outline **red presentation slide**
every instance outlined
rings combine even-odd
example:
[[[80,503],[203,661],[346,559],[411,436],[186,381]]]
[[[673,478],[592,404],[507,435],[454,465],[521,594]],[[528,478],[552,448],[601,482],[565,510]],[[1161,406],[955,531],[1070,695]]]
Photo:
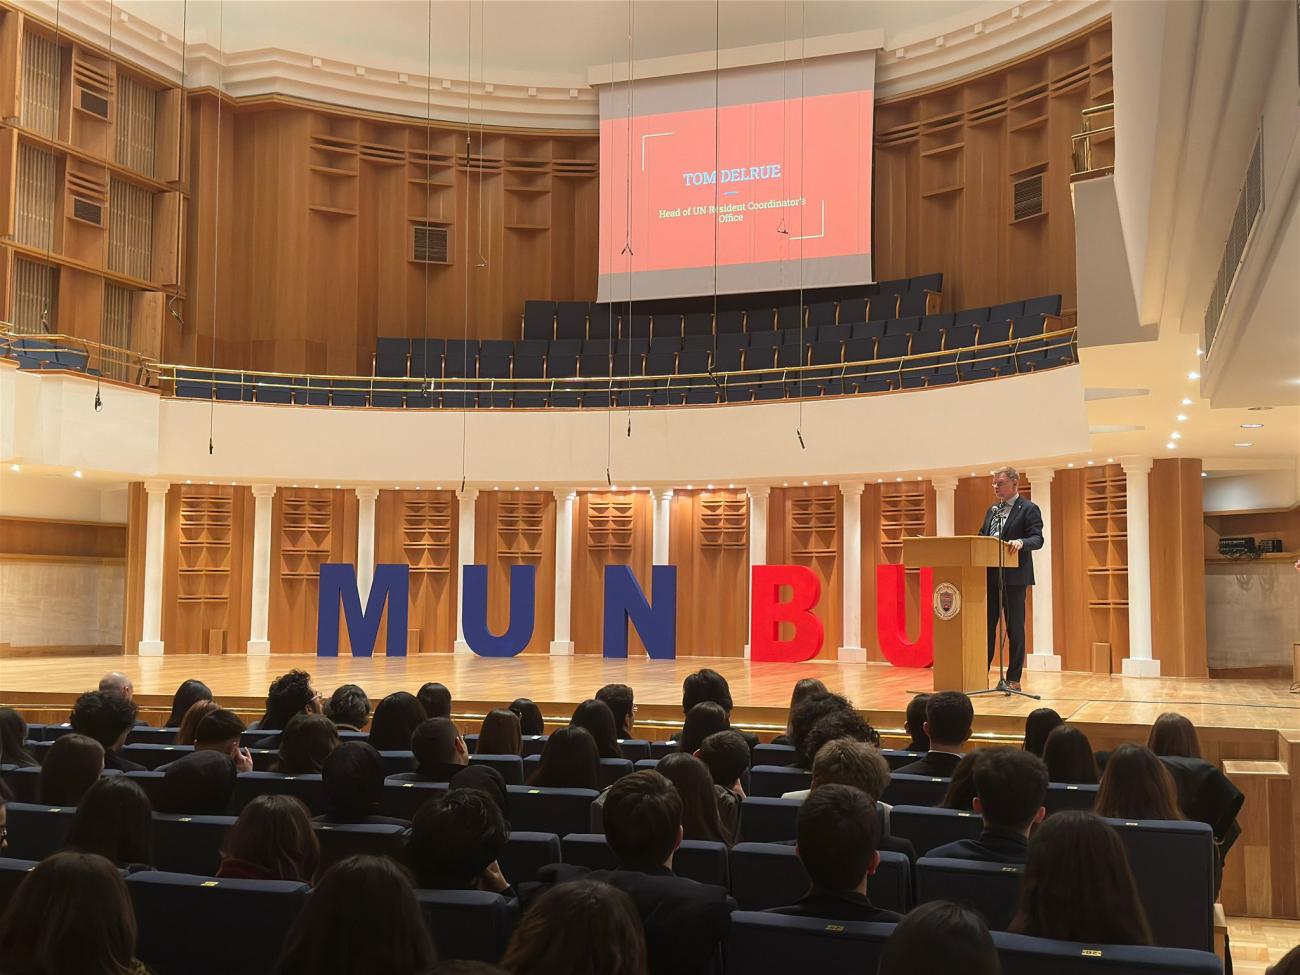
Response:
[[[870,197],[873,92],[868,90],[631,118],[614,118],[601,121],[601,274],[700,268],[720,266],[866,254],[870,253]]]

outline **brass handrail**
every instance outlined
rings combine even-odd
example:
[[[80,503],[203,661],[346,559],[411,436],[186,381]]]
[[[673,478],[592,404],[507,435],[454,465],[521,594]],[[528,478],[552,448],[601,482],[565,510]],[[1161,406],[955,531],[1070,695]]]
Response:
[[[1071,135],[1073,168],[1072,175],[1077,176],[1094,172],[1092,161],[1092,137],[1115,132],[1114,121],[1108,126],[1094,128],[1091,123],[1094,117],[1107,114],[1114,115],[1114,102],[1082,109],[1081,113],[1082,121],[1082,131]]]
[[[145,386],[157,385],[158,363],[155,358],[142,353],[63,333],[37,333],[18,331],[10,322],[0,322],[0,355],[4,355],[15,342],[34,341],[54,346],[56,351],[64,349],[85,354],[87,358],[86,369],[96,369],[104,377]]]

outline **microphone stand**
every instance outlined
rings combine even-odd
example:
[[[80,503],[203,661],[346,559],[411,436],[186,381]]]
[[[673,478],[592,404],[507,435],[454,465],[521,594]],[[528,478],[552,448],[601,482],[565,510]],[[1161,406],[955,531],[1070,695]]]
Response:
[[[995,628],[995,645],[997,652],[998,668],[998,680],[995,688],[969,692],[967,696],[971,697],[1001,693],[1009,697],[1014,695],[1041,701],[1041,696],[1012,688],[1005,678],[1005,661],[1004,656],[1008,649],[1009,639],[1006,623],[1006,611],[1004,565],[1004,559],[1007,543],[1001,536],[1010,517],[1010,509],[1002,521],[1001,531],[995,536],[999,542],[998,586],[999,612],[998,622]]]

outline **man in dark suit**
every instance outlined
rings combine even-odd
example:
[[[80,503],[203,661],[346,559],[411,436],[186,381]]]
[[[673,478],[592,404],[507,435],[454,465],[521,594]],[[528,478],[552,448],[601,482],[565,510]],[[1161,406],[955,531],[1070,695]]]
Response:
[[[824,785],[814,790],[804,802],[798,816],[796,852],[812,881],[808,894],[792,905],[771,909],[768,913],[842,921],[897,923],[902,919],[898,913],[875,907],[867,897],[868,877],[876,871],[880,861],[878,849],[881,825],[874,802],[861,790],[846,785]]]
[[[646,770],[622,777],[607,792],[603,813],[606,841],[620,864],[615,870],[588,871],[578,866],[559,864],[544,867],[537,875],[541,884],[520,886],[524,907],[548,885],[584,877],[611,884],[627,893],[635,904],[644,926],[650,975],[711,975],[722,970],[720,949],[730,929],[730,914],[737,906],[724,888],[676,876],[672,871],[673,855],[682,840],[682,801],[674,785],[656,771]]]
[[[932,694],[926,703],[926,719],[923,727],[930,740],[930,750],[921,758],[896,770],[900,774],[949,778],[962,758],[961,748],[971,735],[974,712],[970,699],[963,692],[945,691]]]
[[[956,841],[931,849],[927,857],[972,860],[997,863],[1022,864],[1027,861],[1029,831],[1046,815],[1043,805],[1048,785],[1048,771],[1043,761],[1031,753],[1011,748],[981,749],[973,771],[976,794],[972,809],[983,816],[984,828],[978,839]]]
[[[411,750],[418,766],[414,772],[399,773],[388,778],[406,781],[435,782],[448,782],[469,765],[469,756],[467,746],[456,725],[448,718],[429,718],[419,724],[412,735]]]
[[[994,471],[993,487],[997,500],[987,512],[978,534],[1005,540],[1008,550],[1018,554],[1018,565],[1014,568],[1005,567],[989,568],[987,573],[988,659],[990,667],[995,656],[999,615],[1003,613],[1010,649],[1006,680],[1011,689],[1019,691],[1025,653],[1025,608],[1027,588],[1035,583],[1032,553],[1044,545],[1044,528],[1040,510],[1036,504],[1019,495],[1019,473],[1009,466]]]

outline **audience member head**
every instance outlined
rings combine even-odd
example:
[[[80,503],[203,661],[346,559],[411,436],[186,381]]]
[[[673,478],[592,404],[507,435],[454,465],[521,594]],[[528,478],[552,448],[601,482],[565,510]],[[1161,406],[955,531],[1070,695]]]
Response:
[[[63,735],[54,742],[44,757],[39,778],[38,795],[41,805],[62,806],[78,804],[86,792],[99,778],[104,766],[104,749],[97,741],[84,735],[72,733]]]
[[[236,822],[228,830],[222,848],[222,859],[241,861],[258,867],[274,879],[310,883],[317,869],[320,856],[319,843],[312,827],[310,812],[300,799],[285,794],[262,794],[252,799],[242,810]]]
[[[1278,962],[1266,969],[1265,975],[1300,975],[1300,945],[1289,950]]]
[[[1009,930],[1022,934],[1065,941],[1117,945],[1150,945],[1150,931],[1122,841],[1113,828],[1092,812],[1064,811],[1053,814],[1036,831],[1030,844],[1017,913]]]
[[[124,673],[115,671],[105,675],[99,680],[98,691],[115,694],[127,700],[132,700],[134,689],[132,680]],[[173,723],[170,727],[176,727]]]
[[[605,702],[589,698],[578,705],[571,718],[571,726],[585,728],[595,740],[600,758],[623,758],[623,753],[618,741],[618,732],[613,712]]]
[[[491,755],[519,755],[521,751],[521,732],[519,716],[507,709],[498,708],[490,711],[484,718],[480,729],[477,750],[480,754]]]
[[[914,696],[908,703],[905,714],[905,730],[909,733],[910,739],[905,750],[919,752],[925,752],[929,750],[930,740],[925,731],[926,711],[931,693],[922,693]]]
[[[678,743],[679,750],[691,754],[701,747],[703,740],[713,733],[731,729],[727,713],[719,704],[705,701],[693,706],[687,714]]]
[[[367,742],[355,740],[344,742],[331,752],[321,770],[323,790],[333,817],[344,820],[359,820],[373,814],[382,797],[384,774],[383,761],[377,749]]]
[[[508,825],[509,819],[509,792],[503,776],[496,768],[483,764],[472,764],[454,775],[449,784],[448,791],[453,792],[465,789],[474,789],[480,791],[494,801]]]
[[[543,716],[538,705],[528,698],[518,698],[509,705],[508,709],[519,717],[521,734],[525,736],[540,736],[546,733]]]
[[[281,774],[300,775],[320,773],[327,757],[341,743],[335,724],[323,714],[300,713],[293,716],[285,726],[279,738],[278,757],[272,770]]]
[[[528,779],[528,785],[542,787],[599,789],[599,758],[595,740],[586,729],[578,727],[556,729],[548,738],[541,754],[539,766]]]
[[[727,789],[734,789],[750,765],[751,755],[748,744],[742,735],[732,729],[709,734],[702,742],[697,755],[706,765],[715,784]]]
[[[219,705],[215,701],[205,700],[200,700],[193,703],[182,718],[176,735],[175,744],[180,745],[194,745],[197,727],[201,720],[207,715],[219,709]]]
[[[807,751],[807,739],[815,724],[823,718],[833,713],[854,711],[851,702],[841,695],[829,692],[823,693],[813,692],[803,699],[792,714],[789,723],[790,730],[789,743],[795,749],[797,763],[801,768],[810,769],[814,755]]]
[[[1068,725],[1062,725],[1050,733],[1045,744],[1042,757],[1047,767],[1050,781],[1069,784],[1096,784],[1098,780],[1098,770],[1090,741],[1082,730]]]
[[[19,712],[11,708],[0,708],[0,763],[25,767],[35,766],[37,762],[25,746],[28,725]]]
[[[407,857],[419,887],[430,889],[494,889],[491,881],[486,875],[504,849],[509,836],[509,828],[495,798],[476,788],[459,788],[425,802],[413,817],[407,845]]]
[[[218,709],[202,717],[195,729],[194,746],[196,750],[211,750],[223,752],[233,757],[239,746],[240,737],[246,729],[244,723],[234,712],[224,709]]]
[[[423,775],[431,775],[449,765],[467,766],[469,758],[466,746],[455,724],[448,718],[430,718],[420,723],[411,737],[411,749],[416,760],[418,772]]]
[[[128,732],[134,725],[138,712],[136,704],[130,699],[113,692],[93,691],[84,693],[77,698],[70,717],[70,724],[75,732],[94,739],[107,751],[120,748]]]
[[[880,735],[856,710],[837,710],[828,714],[816,722],[805,738],[805,747],[808,754],[815,757],[823,745],[834,739],[847,738],[866,743],[880,749]]]
[[[804,678],[796,681],[792,689],[787,718],[787,724],[785,734],[788,740],[791,733],[791,723],[796,709],[803,700],[815,693],[828,693],[827,688],[821,680],[814,678]]]
[[[814,792],[827,785],[842,785],[854,787],[865,793],[873,802],[878,801],[889,784],[891,776],[888,764],[878,749],[869,744],[849,738],[841,738],[829,741],[819,749],[813,762],[811,788]]]
[[[413,732],[426,718],[425,709],[414,695],[404,691],[398,691],[383,698],[374,710],[369,733],[369,742],[379,751],[402,751],[410,749]]]
[[[1064,723],[1060,715],[1052,708],[1043,707],[1034,710],[1026,717],[1024,734],[1023,749],[1042,758],[1047,738],[1053,731]]]
[[[363,731],[370,719],[371,711],[370,700],[363,689],[355,684],[343,684],[335,690],[325,708],[325,714],[337,726],[345,730]]]
[[[879,863],[878,849],[881,832],[881,821],[872,798],[860,790],[846,785],[831,784],[814,789],[798,811],[796,853],[806,869],[814,889],[832,892],[866,891],[867,876],[875,871]]]
[[[974,811],[980,813],[989,828],[1025,834],[1034,823],[1041,822],[1045,814],[1043,806],[1049,780],[1046,767],[1041,759],[1025,751],[1012,748],[990,748],[984,750],[974,765],[973,778],[975,789]]]
[[[275,971],[276,975],[367,975],[378,971],[390,975],[420,975],[432,966],[437,956],[410,882],[401,868],[388,858],[354,855],[337,862],[325,874],[290,927]]]
[[[1202,756],[1197,732],[1191,721],[1181,714],[1170,712],[1159,715],[1152,726],[1146,746],[1159,757],[1179,757],[1200,759]]]
[[[144,793],[134,781],[121,776],[99,778],[82,797],[65,841],[65,847],[79,852],[102,855],[120,869],[133,864],[148,865],[153,864],[152,824],[152,807]]]
[[[623,867],[633,870],[648,870],[671,865],[672,857],[682,838],[682,800],[674,785],[661,773],[651,770],[643,770],[621,778],[607,791],[603,814],[606,842]]]
[[[683,839],[726,843],[729,847],[735,840],[722,823],[712,777],[707,767],[701,760],[690,754],[677,752],[660,759],[655,769],[671,782],[678,792],[682,807]]]
[[[932,901],[915,908],[903,918],[885,944],[877,975],[916,975],[920,973],[959,972],[963,975],[1000,975],[1000,963],[996,948],[985,922],[977,911],[946,901]]]
[[[683,682],[683,691],[682,708],[684,714],[688,714],[694,706],[702,702],[712,702],[718,704],[729,715],[733,707],[733,703],[728,683],[724,677],[716,671],[708,668],[704,668],[687,676]]]
[[[926,707],[925,731],[931,742],[931,750],[956,752],[963,743],[969,739],[972,729],[974,713],[970,698],[962,692],[942,691],[931,695]]]
[[[202,815],[223,815],[233,795],[236,782],[236,769],[232,760],[221,752],[204,750],[191,753],[168,765],[158,792],[157,808],[160,812]]]
[[[548,890],[529,908],[516,928],[501,965],[513,975],[647,975],[647,953],[641,919],[631,898],[621,890],[599,881],[581,880],[556,885]]]
[[[194,679],[189,679],[181,683],[174,694],[170,713],[163,727],[181,727],[184,719],[194,704],[201,701],[213,701],[213,695],[209,687],[201,681]],[[101,690],[104,689],[101,681]]]
[[[636,711],[633,688],[625,684],[607,684],[596,692],[595,699],[604,703],[609,707],[614,717],[617,735],[621,739],[632,738]]]
[[[123,975],[144,970],[136,958],[137,926],[128,890],[117,868],[102,856],[64,850],[46,858],[25,877],[0,921],[0,972],[93,975]]]
[[[973,807],[973,802],[976,794],[973,774],[976,763],[983,754],[986,749],[975,749],[964,754],[952,774],[949,786],[939,808],[953,809],[970,812]]]
[[[1102,817],[1147,820],[1180,820],[1184,818],[1179,807],[1175,783],[1165,764],[1146,746],[1124,743],[1111,753],[1102,776],[1094,808],[1096,814]]]
[[[295,669],[273,680],[269,689],[266,704],[266,712],[259,725],[259,731],[280,731],[296,713],[319,711],[319,698],[312,686],[310,674],[300,669]]]
[[[427,682],[421,686],[416,696],[424,711],[427,718],[451,718],[452,697],[448,688],[439,682]]]

